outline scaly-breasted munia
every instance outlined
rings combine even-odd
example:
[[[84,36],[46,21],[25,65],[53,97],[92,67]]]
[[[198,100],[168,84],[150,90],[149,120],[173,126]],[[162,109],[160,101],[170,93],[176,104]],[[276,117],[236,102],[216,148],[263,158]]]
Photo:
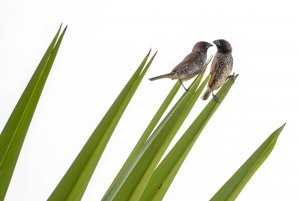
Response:
[[[207,89],[205,93],[202,98],[204,99],[202,100],[207,100],[211,93],[212,93],[213,97],[218,102],[218,98],[213,94],[213,91],[217,89],[224,84],[226,80],[230,74],[232,70],[233,65],[232,48],[229,42],[223,39],[219,39],[212,42],[216,45],[217,49],[217,53],[215,55],[211,65],[210,72],[211,77],[208,83]]]
[[[195,44],[193,48],[191,53],[186,56],[183,61],[178,64],[172,71],[171,73],[166,74],[154,77],[149,79],[151,81],[164,78],[178,79],[181,83],[183,87],[187,90],[183,85],[182,82],[190,79],[205,70],[205,65],[207,58],[207,51],[209,47],[213,46],[213,45],[209,43],[204,41],[200,41]]]

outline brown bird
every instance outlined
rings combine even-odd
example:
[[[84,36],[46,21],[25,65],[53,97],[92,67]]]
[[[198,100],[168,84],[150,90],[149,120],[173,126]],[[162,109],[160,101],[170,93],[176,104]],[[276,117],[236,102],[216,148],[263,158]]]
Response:
[[[213,91],[217,89],[225,83],[225,82],[232,70],[233,65],[232,48],[229,42],[223,39],[219,39],[221,40],[216,40],[212,42],[217,46],[217,52],[215,55],[211,65],[210,72],[211,77],[210,78],[207,89],[205,93],[202,98],[204,99],[202,100],[207,100],[211,93],[212,93],[213,97],[216,101],[218,101],[218,97],[216,97],[213,93]]]
[[[181,62],[173,69],[171,73],[166,74],[154,77],[149,79],[151,81],[164,78],[178,79],[181,83],[185,90],[187,90],[182,83],[182,81],[185,81],[190,79],[205,70],[205,65],[207,58],[207,51],[209,47],[213,46],[213,45],[209,43],[204,41],[200,41],[195,44],[192,50],[192,52],[185,57],[182,62]]]

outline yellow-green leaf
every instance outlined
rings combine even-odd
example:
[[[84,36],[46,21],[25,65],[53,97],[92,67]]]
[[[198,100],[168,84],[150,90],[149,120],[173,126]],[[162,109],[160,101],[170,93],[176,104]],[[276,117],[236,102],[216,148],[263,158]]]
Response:
[[[124,172],[138,152],[138,151],[142,146],[148,138],[151,133],[159,121],[171,102],[177,93],[181,85],[179,81],[177,81],[174,85],[174,86],[171,90],[166,98],[154,116],[142,135],[132,151],[123,165],[118,174],[115,178],[107,192],[109,192],[119,178]]]
[[[189,89],[180,99],[170,111],[154,131],[149,138],[143,145],[135,156],[130,163],[128,167],[119,177],[114,184],[105,195],[101,200],[138,200],[141,195],[141,193],[147,184],[157,164],[173,138],[184,121],[200,94],[200,91],[195,93],[203,75],[202,73]],[[203,89],[207,81],[207,79],[199,88]]]
[[[220,103],[212,99],[198,116],[171,150],[155,170],[140,200],[162,200],[185,159],[189,152],[192,147],[207,123],[227,94],[236,78],[237,77],[233,77],[226,82],[218,92],[216,95]]]
[[[76,158],[69,169],[66,173],[50,196],[48,200],[50,201],[65,200],[75,201],[76,200],[81,200],[87,186],[93,173],[102,154],[110,138],[122,115],[134,94],[140,83],[145,74],[150,66],[156,54],[152,57],[148,63],[146,64],[148,58],[151,52],[149,52],[131,78],[121,92],[115,101],[107,112],[94,131]]]
[[[28,84],[14,109],[3,130],[0,136],[0,200],[4,199],[6,193],[16,164],[28,129],[35,110],[44,86],[54,61],[62,40],[66,30],[66,27],[60,36],[59,35],[61,28],[61,26],[48,48]]]
[[[284,123],[283,125],[272,133],[263,143],[250,157],[235,173],[221,188],[210,200],[213,201],[228,201],[235,200],[236,198],[253,175],[261,165],[267,158],[272,151],[280,134],[283,129],[285,125]]]

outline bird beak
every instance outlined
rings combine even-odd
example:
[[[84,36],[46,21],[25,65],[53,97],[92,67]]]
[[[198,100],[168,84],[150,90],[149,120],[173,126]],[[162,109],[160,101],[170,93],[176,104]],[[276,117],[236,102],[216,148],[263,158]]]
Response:
[[[220,46],[220,41],[218,40],[216,40],[212,42],[217,46]]]
[[[209,42],[207,46],[209,47],[211,47],[214,46],[210,43]]]

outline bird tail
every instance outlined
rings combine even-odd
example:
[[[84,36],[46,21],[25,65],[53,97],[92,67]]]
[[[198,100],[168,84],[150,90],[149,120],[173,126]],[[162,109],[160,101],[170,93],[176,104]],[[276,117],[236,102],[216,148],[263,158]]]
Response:
[[[165,74],[158,76],[150,78],[149,80],[152,81],[164,78],[172,78],[173,80],[175,73],[174,72],[170,72],[172,73]]]
[[[209,97],[211,93],[212,92],[210,88],[208,88],[202,97],[203,100],[207,100]]]

